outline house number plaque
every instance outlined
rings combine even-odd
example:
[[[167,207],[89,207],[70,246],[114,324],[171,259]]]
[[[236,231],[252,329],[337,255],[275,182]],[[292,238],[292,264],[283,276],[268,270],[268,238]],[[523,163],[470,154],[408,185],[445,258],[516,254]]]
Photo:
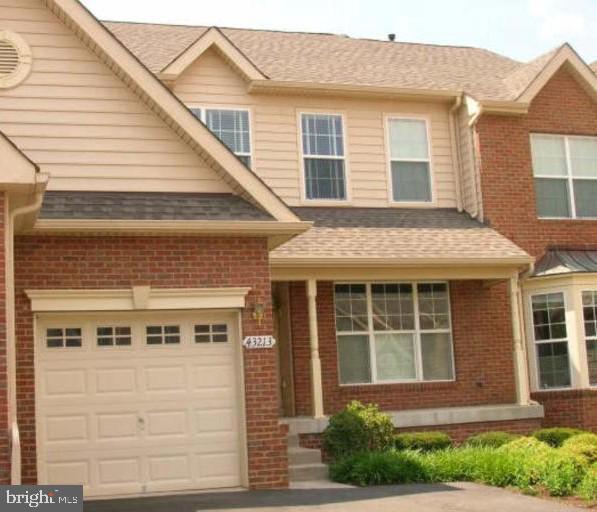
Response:
[[[261,335],[259,336],[246,336],[243,341],[243,346],[249,349],[268,348],[272,348],[277,343],[274,337],[270,335]]]

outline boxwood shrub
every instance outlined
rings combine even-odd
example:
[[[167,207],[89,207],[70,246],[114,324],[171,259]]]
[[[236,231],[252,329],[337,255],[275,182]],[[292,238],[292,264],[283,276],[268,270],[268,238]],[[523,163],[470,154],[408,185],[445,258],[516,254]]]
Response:
[[[580,434],[567,439],[563,444],[561,448],[569,453],[580,457],[589,465],[597,463],[597,435],[592,433],[583,433],[585,434]]]
[[[475,434],[471,436],[466,440],[465,445],[469,446],[478,447],[484,446],[485,447],[491,447],[496,448],[508,443],[519,438],[519,435],[501,431],[492,431]]]
[[[323,446],[326,452],[334,459],[339,459],[356,453],[368,451],[381,451],[391,448],[393,443],[394,428],[392,420],[389,415],[379,411],[378,407],[372,404],[364,405],[356,400],[345,406],[345,409],[331,417],[327,428],[323,433]]]
[[[540,429],[532,433],[532,436],[541,441],[553,447],[559,447],[569,438],[586,432],[585,431],[573,428],[561,427],[555,427],[553,428],[546,428]]]
[[[447,448],[452,445],[452,439],[446,433],[430,431],[428,432],[412,432],[396,434],[394,441],[396,449],[401,450],[419,450],[423,452],[433,451]]]

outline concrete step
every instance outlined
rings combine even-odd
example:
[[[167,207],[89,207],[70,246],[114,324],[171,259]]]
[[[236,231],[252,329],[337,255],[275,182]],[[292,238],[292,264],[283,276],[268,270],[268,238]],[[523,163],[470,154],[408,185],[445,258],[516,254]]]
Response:
[[[315,464],[309,464],[289,465],[289,478],[291,482],[323,480],[328,479],[329,475],[328,468],[325,464],[319,463]]]
[[[321,451],[317,449],[311,449],[300,447],[292,447],[288,449],[288,455],[289,465],[313,464],[317,464],[322,462]]]
[[[297,447],[300,447],[299,442],[299,435],[297,434],[289,434],[287,437],[287,445],[289,449]]]

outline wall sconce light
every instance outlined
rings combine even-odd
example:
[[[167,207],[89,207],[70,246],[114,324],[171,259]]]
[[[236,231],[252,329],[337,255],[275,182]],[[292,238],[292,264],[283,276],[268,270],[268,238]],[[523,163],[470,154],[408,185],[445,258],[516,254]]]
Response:
[[[252,318],[257,322],[259,326],[260,326],[262,322],[265,315],[265,310],[264,305],[260,303],[256,303],[253,308]]]

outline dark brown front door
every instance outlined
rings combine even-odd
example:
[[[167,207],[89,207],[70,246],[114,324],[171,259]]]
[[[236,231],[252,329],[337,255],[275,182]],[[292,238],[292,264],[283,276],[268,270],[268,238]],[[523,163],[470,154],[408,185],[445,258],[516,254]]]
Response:
[[[278,379],[280,388],[279,395],[279,403],[280,415],[284,417],[291,417],[295,415],[294,397],[291,332],[290,317],[289,290],[288,283],[280,282],[275,282],[273,286],[274,326],[274,334],[277,341],[278,353]]]

